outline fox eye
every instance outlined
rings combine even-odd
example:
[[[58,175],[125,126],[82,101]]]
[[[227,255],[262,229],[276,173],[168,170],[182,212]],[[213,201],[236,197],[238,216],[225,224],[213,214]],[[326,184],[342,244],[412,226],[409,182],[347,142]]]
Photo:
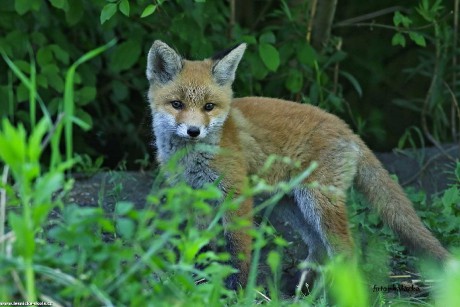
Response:
[[[184,105],[181,101],[175,100],[173,101],[171,101],[171,106],[175,109],[179,110],[183,109]]]
[[[206,103],[204,107],[205,112],[206,111],[210,111],[214,109],[215,105],[216,104],[210,103]]]

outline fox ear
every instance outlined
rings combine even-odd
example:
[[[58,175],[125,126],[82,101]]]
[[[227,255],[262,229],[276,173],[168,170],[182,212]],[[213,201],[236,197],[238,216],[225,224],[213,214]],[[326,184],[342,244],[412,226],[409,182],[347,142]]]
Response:
[[[170,81],[182,70],[183,62],[181,57],[170,47],[166,44],[161,41],[157,40],[153,44],[148,54],[146,74],[148,79],[150,83],[164,84]]]
[[[216,54],[212,58],[215,62],[212,69],[212,73],[216,82],[220,85],[225,85],[230,84],[234,81],[235,77],[235,73],[239,63],[244,53],[246,48],[246,44],[242,43],[234,47]]]

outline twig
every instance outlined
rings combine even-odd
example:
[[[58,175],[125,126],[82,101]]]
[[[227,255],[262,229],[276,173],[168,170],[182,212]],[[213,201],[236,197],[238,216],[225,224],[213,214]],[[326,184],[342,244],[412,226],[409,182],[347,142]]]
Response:
[[[11,273],[12,278],[17,287],[18,290],[23,298],[27,298],[27,293],[22,283],[16,270],[12,270]],[[11,232],[4,237],[9,236],[8,240],[7,238],[8,244],[6,247],[5,254],[6,258],[12,258],[12,256],[13,244],[17,237]]]
[[[333,28],[340,27],[352,27],[354,26],[359,27],[366,26],[394,30],[405,33],[408,33],[425,29],[433,27],[436,24],[432,23],[431,23],[421,26],[410,28],[406,28],[382,24],[371,22],[364,22],[348,23],[344,23],[345,21],[344,22],[340,22],[332,26]],[[438,20],[442,21],[448,18],[452,13],[453,12],[450,12],[445,15]]]
[[[394,6],[387,8],[383,9],[373,12],[355,17],[341,21],[334,25],[334,27],[338,27],[345,26],[353,25],[358,23],[388,14],[394,12],[398,11],[402,11],[407,13],[409,10],[403,7],[399,6]]]
[[[438,34],[439,30],[436,25],[436,23],[433,23],[435,27],[435,36],[436,42],[435,46],[436,52],[436,58],[433,71],[433,76],[427,93],[424,102],[421,115],[421,122],[422,128],[426,138],[431,141],[434,146],[447,157],[452,160],[455,161],[453,157],[446,153],[445,151],[439,143],[433,136],[430,132],[428,128],[426,117],[427,117],[428,107],[429,101],[432,95],[432,92],[435,85],[438,77],[439,63],[441,55],[441,49]]]
[[[410,178],[405,181],[406,182],[401,183],[402,186],[405,186],[409,184],[415,180],[422,172],[424,172],[429,165],[430,164],[441,156],[444,153],[440,153],[438,154],[433,156],[429,159],[427,161],[420,169],[417,173],[416,173]],[[446,150],[446,152],[448,152],[459,148],[458,144],[457,146],[454,146]]]
[[[453,44],[452,49],[453,53],[452,62],[452,67],[455,69],[457,66],[457,56],[456,52],[458,35],[457,31],[458,31],[459,7],[460,0],[455,0],[454,7],[454,15]],[[452,135],[454,142],[458,142],[455,112],[455,107],[458,113],[458,104],[455,100],[455,105],[451,103],[451,117]],[[452,75],[452,85],[453,91],[449,88],[450,91],[454,98],[455,98],[455,94],[452,93],[456,88],[456,72],[454,71]]]
[[[27,298],[27,294],[25,289],[16,270],[13,270],[11,273],[12,278],[23,298]]]
[[[456,126],[456,115],[460,118],[460,109],[455,94],[447,82],[444,81],[444,84],[448,90],[452,98],[451,107],[451,124],[452,126],[451,128],[452,136],[455,143],[457,140],[457,130],[455,126]],[[454,74],[455,76],[455,71]]]
[[[371,22],[363,22],[361,23],[350,24],[342,25],[335,25],[332,27],[347,27],[349,26],[362,27],[381,28],[386,29],[393,30],[405,33],[409,33],[414,31],[423,29],[428,28],[434,26],[431,24],[415,28],[406,28],[395,26],[393,26],[382,24]]]
[[[315,13],[316,15],[317,0],[313,0],[311,3],[310,16],[309,22],[307,28],[307,32],[306,39],[308,43],[311,43],[311,37],[313,25],[314,19]]]
[[[4,237],[5,228],[6,198],[6,191],[4,188],[0,188],[0,239]],[[2,186],[6,186],[9,170],[9,166],[5,165],[3,169],[2,182]],[[1,240],[0,242],[0,254],[3,254],[5,251],[5,247]]]
[[[339,74],[340,66],[340,62],[337,62],[335,65],[334,70],[333,89],[333,93],[335,94],[337,93],[338,83]],[[337,51],[340,51],[342,47],[342,40],[343,39],[339,38],[336,48]]]
[[[230,16],[229,23],[228,36],[230,40],[233,39],[233,29],[235,25],[235,16],[236,12],[235,7],[235,0],[230,0]]]
[[[14,231],[11,231],[1,236],[0,237],[0,243],[2,243],[7,241],[14,240],[12,241],[16,240],[16,237]]]
[[[272,4],[273,0],[270,0],[265,2],[265,6],[263,7],[258,16],[255,20],[251,26],[251,30],[255,30],[258,24],[261,22],[262,18],[266,16],[266,12]]]
[[[449,159],[453,161],[455,161],[455,160],[452,156],[447,153],[441,145],[434,137],[430,132],[427,125],[426,118],[426,114],[427,112],[425,106],[424,108],[421,115],[422,123],[422,128],[425,135],[432,144],[443,154]]]
[[[409,275],[396,275],[392,276],[389,276],[389,278],[401,279],[404,278],[410,278],[413,276]]]
[[[300,292],[301,294],[304,284],[308,289],[309,287],[309,286],[306,282],[305,284],[307,274],[307,270],[304,270],[301,275],[299,282],[297,285],[296,290],[296,296],[294,302],[298,303],[300,296]]]
[[[271,299],[267,296],[261,292],[257,290],[254,290],[255,292],[264,298],[267,302],[271,302]]]
[[[48,144],[50,142],[53,135],[56,129],[59,124],[63,119],[65,114],[64,113],[60,113],[57,118],[56,121],[53,126],[44,139],[41,144],[41,149],[43,150]]]
[[[42,295],[44,294],[40,295],[41,300],[45,302],[51,303],[53,305],[51,306],[58,307],[63,307],[63,305],[62,305],[52,298],[46,295]]]
[[[337,0],[320,0],[322,1],[317,1],[316,10],[313,20],[313,23],[311,31],[311,44],[318,52],[322,52],[328,43],[330,38],[333,21],[337,5]]]

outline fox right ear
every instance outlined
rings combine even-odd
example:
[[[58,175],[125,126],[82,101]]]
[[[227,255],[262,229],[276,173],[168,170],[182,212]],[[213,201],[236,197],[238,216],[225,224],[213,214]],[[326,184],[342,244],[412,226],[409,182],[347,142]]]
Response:
[[[161,41],[157,40],[153,44],[148,54],[146,74],[147,78],[151,84],[164,84],[170,81],[182,70],[183,64],[182,58],[170,47],[166,44]]]
[[[212,73],[216,82],[220,85],[225,85],[233,83],[235,77],[235,73],[239,63],[244,53],[246,48],[246,44],[242,43],[232,48],[220,52],[212,57],[214,64],[212,68]]]

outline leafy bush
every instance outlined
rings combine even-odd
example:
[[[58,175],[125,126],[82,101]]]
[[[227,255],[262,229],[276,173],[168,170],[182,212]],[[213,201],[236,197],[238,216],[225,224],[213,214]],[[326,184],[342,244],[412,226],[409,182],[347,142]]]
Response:
[[[183,0],[175,1],[159,1],[153,4],[143,0],[133,1],[86,1],[64,0],[47,2],[18,0],[9,2],[0,9],[0,25],[7,33],[0,40],[0,47],[4,59],[9,58],[24,75],[28,76],[34,89],[39,93],[39,107],[32,103],[28,108],[29,88],[1,62],[0,69],[10,72],[0,76],[0,117],[8,116],[12,122],[23,122],[28,129],[34,125],[34,119],[48,112],[51,117],[65,112],[63,98],[68,64],[76,61],[82,54],[115,38],[120,42],[115,47],[93,61],[81,64],[75,74],[75,97],[74,114],[84,128],[92,128],[90,134],[79,129],[73,134],[75,146],[81,154],[106,155],[106,164],[113,166],[123,159],[127,159],[132,168],[134,158],[144,157],[148,152],[147,144],[151,143],[150,121],[144,96],[147,86],[144,71],[147,51],[154,39],[161,39],[171,44],[188,58],[198,59],[208,57],[217,50],[226,48],[235,42],[246,42],[250,45],[240,68],[235,86],[237,96],[260,95],[285,98],[317,104],[327,109],[338,112],[346,111],[341,99],[342,86],[329,78],[333,66],[347,57],[344,52],[332,48],[320,56],[305,40],[303,30],[306,20],[302,13],[308,3],[294,9],[283,2],[258,27],[257,31],[229,22],[229,6],[224,2]],[[361,91],[359,84],[350,73],[341,72],[342,77],[349,80],[357,91]],[[280,19],[287,20],[282,25],[276,22]]]

